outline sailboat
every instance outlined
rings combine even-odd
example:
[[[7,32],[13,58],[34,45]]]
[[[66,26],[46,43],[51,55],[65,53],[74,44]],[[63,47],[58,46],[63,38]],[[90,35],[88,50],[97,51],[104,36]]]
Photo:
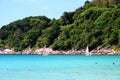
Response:
[[[87,45],[85,53],[86,57],[87,56],[91,55],[89,51],[89,47]]]

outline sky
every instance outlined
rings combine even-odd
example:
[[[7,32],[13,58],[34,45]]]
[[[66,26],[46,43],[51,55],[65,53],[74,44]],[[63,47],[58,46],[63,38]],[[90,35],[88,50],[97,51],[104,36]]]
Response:
[[[24,17],[35,16],[48,16],[46,17],[53,19],[51,18],[56,18],[56,19],[60,18],[61,15],[62,17],[63,12],[69,12],[74,11],[78,8],[84,5],[84,2],[87,0],[0,0],[0,27],[3,27],[1,26],[6,25],[16,20],[26,18]]]

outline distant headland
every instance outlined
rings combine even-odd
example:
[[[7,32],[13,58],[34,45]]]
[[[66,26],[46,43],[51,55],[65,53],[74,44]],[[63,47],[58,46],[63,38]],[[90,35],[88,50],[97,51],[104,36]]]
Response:
[[[81,7],[72,12],[64,12],[62,16],[58,19],[50,19],[45,16],[32,16],[19,20],[17,20],[7,25],[2,26],[0,30],[0,53],[7,54],[11,53],[10,54],[14,53],[19,54],[42,54],[46,53],[53,54],[82,54],[86,53],[85,48],[88,46],[91,54],[120,54],[120,0],[95,0],[91,1],[86,1],[84,5]],[[44,46],[46,47],[44,53]]]

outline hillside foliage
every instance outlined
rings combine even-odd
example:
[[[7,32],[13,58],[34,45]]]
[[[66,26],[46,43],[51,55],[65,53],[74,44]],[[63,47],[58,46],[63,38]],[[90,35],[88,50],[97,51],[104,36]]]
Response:
[[[78,50],[83,49],[87,46],[91,47],[90,48],[90,50],[97,48],[113,48],[116,50],[120,50],[120,0],[94,0],[90,2],[88,1],[85,2],[84,6],[77,9],[73,12],[64,12],[60,19],[50,19],[44,16],[38,16],[32,17],[34,16],[23,18],[25,19],[18,20],[2,27],[0,30],[0,48],[13,48],[17,51],[19,51],[23,50],[27,48],[31,48],[33,49],[40,48],[46,46],[46,47],[50,47],[55,50],[69,50],[73,48]]]

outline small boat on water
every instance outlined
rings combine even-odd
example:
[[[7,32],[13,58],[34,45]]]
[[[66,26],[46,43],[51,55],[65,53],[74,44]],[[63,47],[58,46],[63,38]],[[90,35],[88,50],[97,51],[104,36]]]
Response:
[[[86,56],[90,56],[91,54],[89,51],[89,47],[87,45],[85,53]]]

